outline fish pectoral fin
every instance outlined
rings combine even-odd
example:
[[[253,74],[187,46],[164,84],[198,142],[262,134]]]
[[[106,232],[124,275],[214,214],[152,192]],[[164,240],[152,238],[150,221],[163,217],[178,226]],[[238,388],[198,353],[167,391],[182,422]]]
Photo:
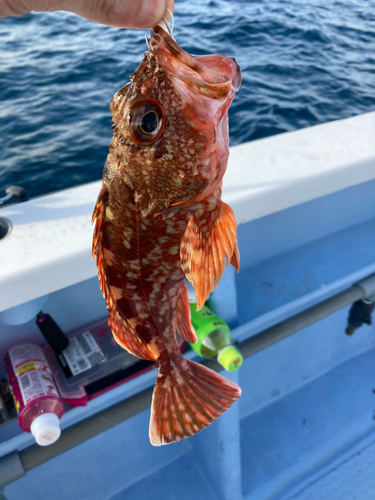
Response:
[[[219,204],[215,210],[197,210],[191,214],[181,245],[180,254],[182,268],[187,278],[195,288],[197,299],[197,310],[201,309],[205,302],[220,280],[224,270],[226,257],[228,267],[230,262],[239,272],[239,263],[240,259],[236,234],[237,225],[233,211],[230,206],[219,200]]]
[[[183,283],[180,292],[177,303],[176,311],[175,316],[175,325],[179,334],[184,341],[191,343],[196,343],[198,339],[197,338],[195,331],[191,323],[191,314],[189,302],[188,297],[188,292],[185,283]]]
[[[158,446],[181,440],[197,433],[204,429],[229,408],[241,396],[241,390],[238,385],[204,366],[189,360],[183,360],[180,366],[166,375],[159,372],[155,385],[152,402],[149,435],[152,446]]]

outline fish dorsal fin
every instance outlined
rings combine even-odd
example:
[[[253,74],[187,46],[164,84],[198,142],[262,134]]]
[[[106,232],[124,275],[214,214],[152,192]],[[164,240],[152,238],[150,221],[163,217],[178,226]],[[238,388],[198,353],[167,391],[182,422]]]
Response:
[[[197,337],[194,329],[191,323],[191,312],[188,297],[188,292],[185,283],[183,283],[179,294],[175,316],[175,325],[179,334],[184,341],[191,343],[197,343]]]
[[[233,211],[230,206],[218,199],[216,208],[212,209],[212,203],[202,204],[202,208],[194,211],[190,216],[186,230],[181,243],[180,254],[182,268],[187,278],[195,288],[197,299],[197,311],[202,308],[210,293],[214,290],[222,276],[224,270],[226,257],[228,267],[230,262],[239,272],[239,254],[236,233],[237,225]]]

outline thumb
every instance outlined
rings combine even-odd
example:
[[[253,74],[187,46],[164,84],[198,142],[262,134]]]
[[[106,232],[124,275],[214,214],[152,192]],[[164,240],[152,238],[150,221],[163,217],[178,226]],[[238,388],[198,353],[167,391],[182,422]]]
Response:
[[[91,21],[116,27],[131,28],[148,28],[157,25],[163,18],[163,16],[170,17],[167,9],[174,10],[174,0],[99,0],[95,1],[89,0],[14,0],[11,3],[6,0],[0,0],[0,17],[13,16],[20,16],[32,10],[37,11],[55,11],[60,10],[69,11],[79,15]]]

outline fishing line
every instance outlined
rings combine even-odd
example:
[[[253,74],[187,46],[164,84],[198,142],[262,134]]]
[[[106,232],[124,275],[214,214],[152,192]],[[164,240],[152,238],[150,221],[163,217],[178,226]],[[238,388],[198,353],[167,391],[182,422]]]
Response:
[[[163,22],[164,24],[167,29],[168,32],[173,39],[174,39],[173,35],[174,23],[174,17],[170,9],[168,7],[167,9],[168,11],[171,16],[172,25],[172,29],[169,25],[169,23],[167,20],[165,16],[164,15]]]

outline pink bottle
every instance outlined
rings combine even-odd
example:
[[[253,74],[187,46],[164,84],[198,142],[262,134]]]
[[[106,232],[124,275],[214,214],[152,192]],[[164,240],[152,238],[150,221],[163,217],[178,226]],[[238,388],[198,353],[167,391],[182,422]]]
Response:
[[[59,420],[64,412],[64,403],[60,398],[52,378],[52,374],[42,350],[38,345],[31,343],[22,343],[12,347],[6,355],[4,361],[10,387],[13,394],[18,412],[18,421],[20,426],[24,431],[32,433],[39,445],[44,446],[51,444],[57,440],[61,433]]]

